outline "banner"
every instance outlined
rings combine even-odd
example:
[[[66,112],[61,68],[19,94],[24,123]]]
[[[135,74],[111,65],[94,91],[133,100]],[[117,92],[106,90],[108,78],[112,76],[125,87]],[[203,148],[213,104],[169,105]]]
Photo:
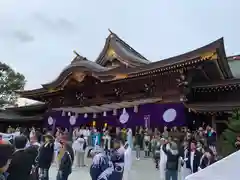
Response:
[[[19,132],[11,133],[12,134],[2,133],[0,131],[0,136],[1,136],[3,140],[8,141],[19,135],[21,134]]]

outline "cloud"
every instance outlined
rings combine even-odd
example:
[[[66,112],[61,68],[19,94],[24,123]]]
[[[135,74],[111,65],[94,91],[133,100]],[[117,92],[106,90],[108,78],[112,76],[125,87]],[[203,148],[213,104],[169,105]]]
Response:
[[[31,42],[34,41],[35,37],[34,39],[34,36],[33,36],[26,31],[20,30],[15,30],[17,31],[13,31],[12,36],[19,41],[23,43]]]
[[[68,32],[72,32],[76,30],[77,29],[74,23],[73,23],[65,18],[58,18],[52,19],[48,18],[42,14],[38,13],[37,12],[34,16],[34,17],[36,20],[38,22],[42,24],[47,28],[50,30],[53,30],[54,32],[59,31]]]

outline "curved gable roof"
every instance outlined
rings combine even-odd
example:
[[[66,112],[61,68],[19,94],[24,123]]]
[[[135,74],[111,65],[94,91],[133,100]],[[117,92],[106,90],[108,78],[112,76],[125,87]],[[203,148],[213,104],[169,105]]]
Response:
[[[149,60],[148,60],[142,55],[134,49],[124,41],[120,38],[116,34],[109,30],[110,31],[110,35],[107,38],[103,49],[98,57],[95,62],[100,65],[105,66],[107,62],[108,62],[110,57],[108,56],[113,56],[124,64],[127,64],[132,67],[143,65],[151,63]]]

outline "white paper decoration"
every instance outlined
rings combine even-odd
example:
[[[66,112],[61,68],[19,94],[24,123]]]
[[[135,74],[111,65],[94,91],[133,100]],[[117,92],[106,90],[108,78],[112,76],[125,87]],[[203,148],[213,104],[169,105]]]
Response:
[[[117,110],[115,108],[113,111],[113,115],[116,116],[117,114]]]
[[[76,123],[76,116],[70,116],[69,121],[71,125],[75,125]]]
[[[134,107],[134,112],[137,113],[138,111],[138,106],[136,104]]]
[[[103,116],[106,117],[107,113],[105,112],[104,111]]]
[[[129,114],[127,112],[125,108],[124,108],[122,113],[119,118],[120,123],[124,124],[128,122],[129,118]]]
[[[96,113],[94,113],[93,116],[94,120],[97,116]]]
[[[84,118],[87,118],[88,116],[88,114],[86,112],[84,115]]]
[[[48,118],[48,123],[49,125],[53,125],[54,120],[53,119],[50,115]]]
[[[175,120],[177,115],[177,113],[175,109],[171,108],[169,109],[167,109],[163,114],[163,120],[166,122],[171,122]]]

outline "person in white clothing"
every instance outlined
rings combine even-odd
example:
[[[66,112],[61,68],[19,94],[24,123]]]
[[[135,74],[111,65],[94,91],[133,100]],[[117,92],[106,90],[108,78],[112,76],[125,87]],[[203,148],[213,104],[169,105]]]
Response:
[[[127,142],[124,147],[126,149],[124,155],[124,169],[123,180],[128,180],[130,179],[129,176],[132,165],[132,151],[131,146],[127,143],[129,142]]]
[[[160,152],[160,159],[159,164],[160,176],[160,180],[165,180],[166,168],[167,156],[165,152],[164,152],[162,147],[164,147],[162,146],[168,142],[163,138],[161,138],[160,143],[161,143]]]
[[[76,165],[77,167],[81,167],[85,166],[84,162],[85,154],[85,147],[86,145],[85,140],[82,134],[78,139],[74,141],[73,146],[73,150],[75,151],[76,161]]]

